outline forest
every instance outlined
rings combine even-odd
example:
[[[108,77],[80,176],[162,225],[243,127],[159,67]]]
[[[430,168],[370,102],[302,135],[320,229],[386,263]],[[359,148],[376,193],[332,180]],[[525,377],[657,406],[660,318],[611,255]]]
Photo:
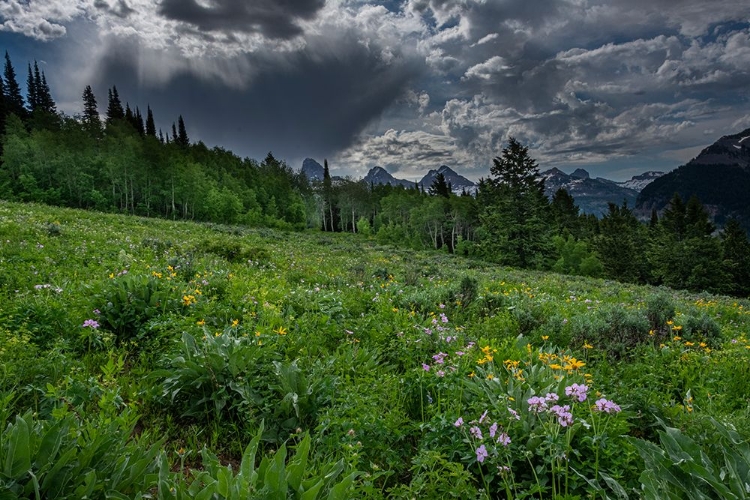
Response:
[[[476,194],[455,194],[440,174],[429,189],[372,185],[349,178],[331,178],[327,162],[323,181],[311,181],[269,152],[262,161],[240,157],[228,150],[191,141],[181,114],[167,131],[157,129],[151,103],[146,103],[145,117],[139,105],[124,102],[114,84],[108,91],[106,107],[100,106],[90,86],[82,90],[81,112],[71,117],[58,112],[43,70],[29,62],[25,98],[11,60],[6,51],[0,108],[1,130],[0,199],[168,219],[211,222],[294,230],[361,233],[382,242],[418,249],[437,249],[504,265],[693,290],[744,296],[750,295],[750,244],[745,231],[737,221],[727,220],[719,230],[696,196],[684,201],[676,193],[662,214],[652,213],[651,221],[640,221],[626,204],[611,203],[602,219],[581,213],[570,194],[561,189],[549,201],[543,194],[543,181],[528,148],[513,138],[494,160],[487,178],[481,179]]]

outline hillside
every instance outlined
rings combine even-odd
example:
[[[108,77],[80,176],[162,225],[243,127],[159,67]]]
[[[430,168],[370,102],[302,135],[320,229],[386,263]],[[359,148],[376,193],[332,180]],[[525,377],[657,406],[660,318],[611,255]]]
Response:
[[[657,179],[643,189],[637,200],[637,209],[644,215],[649,213],[654,209],[660,212],[666,207],[670,199],[677,193],[685,200],[695,195],[711,213],[717,225],[722,226],[728,218],[738,218],[746,230],[750,230],[750,205],[747,200],[747,194],[750,190],[750,132],[750,128],[737,134],[725,136],[701,151],[699,155],[686,164]]]
[[[750,301],[500,267],[439,252],[414,251],[379,245],[359,235],[291,232],[154,219],[0,202],[0,400],[0,482],[10,495],[29,496],[38,488],[40,498],[92,496],[194,498],[197,492],[227,498],[234,491],[311,498],[442,498],[447,490],[462,498],[483,498],[488,488],[509,499],[538,492],[546,498],[564,490],[571,496],[614,495],[620,488],[635,499],[648,485],[680,499],[699,486],[718,499],[747,483],[748,398],[747,369],[750,364]],[[694,464],[726,455],[735,462],[718,462],[710,470]],[[683,477],[679,486],[669,482],[675,473]]]

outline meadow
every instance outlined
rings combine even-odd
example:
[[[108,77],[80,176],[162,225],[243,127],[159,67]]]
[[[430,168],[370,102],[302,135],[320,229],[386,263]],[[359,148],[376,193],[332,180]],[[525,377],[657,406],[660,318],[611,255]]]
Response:
[[[277,230],[139,218],[0,201],[0,498],[332,498],[655,498],[750,498],[750,301],[550,273],[514,270],[437,251],[415,251],[382,245],[361,235]]]

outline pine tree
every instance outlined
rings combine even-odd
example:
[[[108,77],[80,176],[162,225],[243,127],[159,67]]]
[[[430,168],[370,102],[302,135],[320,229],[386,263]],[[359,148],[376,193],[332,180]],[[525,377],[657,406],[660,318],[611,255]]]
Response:
[[[145,136],[145,132],[144,121],[142,115],[138,107],[136,109],[134,117],[134,121],[135,127],[141,137]]]
[[[172,126],[172,133],[171,142],[176,143],[177,143],[177,131],[175,123],[173,121]],[[169,143],[170,142],[169,135],[167,138],[167,142]]]
[[[480,183],[479,204],[485,208],[479,218],[487,237],[481,242],[482,250],[487,258],[505,264],[524,268],[533,267],[541,268],[551,249],[549,203],[544,193],[544,179],[540,178],[536,161],[529,156],[527,147],[522,146],[517,140],[511,137],[501,156],[493,159],[493,165],[490,169],[491,179]]]
[[[561,235],[571,235],[576,238],[580,238],[580,219],[579,215],[580,209],[575,203],[574,199],[565,188],[560,188],[555,193],[552,198],[550,205],[550,211],[556,226],[556,232]]]
[[[34,73],[33,75],[31,65],[29,62],[28,66],[27,87],[27,97],[28,111],[32,114],[38,107],[39,102],[38,100],[37,83],[39,80],[34,78]],[[37,69],[37,77],[38,75],[38,67]]]
[[[178,119],[178,128],[179,134],[176,141],[180,146],[187,147],[189,144],[189,140],[186,129],[184,121],[181,114]]]
[[[55,103],[51,95],[51,91],[46,79],[44,72],[41,72],[41,78],[39,78],[39,69],[35,60],[35,76],[37,91],[38,107],[44,112],[50,114],[54,114],[57,112]]]
[[[84,106],[83,107],[83,121],[87,128],[95,132],[101,131],[101,122],[97,106],[97,102],[91,86],[87,85],[84,90],[82,96]]]
[[[722,234],[722,247],[723,267],[728,278],[727,282],[723,288],[723,292],[746,297],[750,294],[750,243],[748,240],[747,234],[737,219],[731,219],[726,222]]]
[[[434,196],[440,196],[446,198],[450,198],[451,191],[450,187],[446,181],[445,177],[443,173],[438,173],[435,177],[428,190],[429,195]]]
[[[334,211],[333,190],[332,181],[327,160],[328,159],[324,159],[323,190],[323,231],[335,231],[334,222]]]
[[[0,133],[3,133],[5,130],[5,126],[7,114],[7,107],[5,97],[5,86],[2,78],[0,78]],[[0,150],[2,145],[0,142]]]
[[[165,138],[163,134],[161,127],[159,130],[158,136],[161,143],[164,144],[165,142]]]
[[[147,107],[147,116],[145,130],[146,135],[156,137],[156,128],[154,119],[152,111],[149,104]],[[161,130],[159,134],[161,137]],[[162,141],[163,143],[163,136]]]
[[[8,53],[6,50],[5,55],[5,65],[4,69],[5,83],[5,95],[6,104],[9,113],[14,113],[20,117],[26,117],[26,111],[23,96],[22,98],[20,87],[16,79],[16,74]]]
[[[108,90],[108,105],[106,115],[106,123],[109,127],[115,120],[120,120],[125,118],[125,112],[122,106],[116,86],[113,86],[113,88]]]

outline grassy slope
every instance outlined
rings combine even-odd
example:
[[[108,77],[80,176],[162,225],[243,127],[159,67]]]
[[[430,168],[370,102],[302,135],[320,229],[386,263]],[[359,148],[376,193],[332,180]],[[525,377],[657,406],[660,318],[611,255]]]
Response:
[[[204,445],[218,453],[224,462],[236,463],[262,419],[266,421],[265,439],[273,447],[299,431],[310,431],[314,441],[314,470],[340,459],[375,478],[360,481],[358,496],[375,495],[399,484],[416,492],[435,491],[414,483],[421,473],[419,461],[410,472],[412,457],[440,453],[439,465],[477,487],[481,475],[468,440],[450,434],[456,417],[487,407],[481,393],[511,394],[505,384],[514,374],[502,361],[525,358],[530,372],[538,350],[564,352],[586,362],[585,367],[554,376],[583,381],[626,408],[619,429],[632,435],[654,437],[657,416],[701,439],[705,416],[728,418],[739,428],[749,429],[747,380],[750,357],[745,334],[750,323],[748,302],[546,273],[520,272],[442,254],[383,247],[355,236],[225,227],[100,214],[30,205],[0,203],[0,359],[4,368],[0,391],[15,390],[8,414],[32,410],[45,417],[73,407],[78,412],[118,414],[128,408],[139,416],[134,432],[166,449],[172,465],[201,468],[198,452]],[[222,408],[194,403],[187,394],[194,379],[179,379],[172,385],[183,389],[173,404],[164,394],[165,380],[186,367],[173,360],[186,353],[183,332],[202,342],[239,339],[258,357],[253,366],[240,369],[238,377],[254,377],[248,384],[252,397],[228,391]],[[143,313],[143,321],[123,327],[119,342],[113,327],[94,329],[81,327],[87,319],[104,320],[96,314],[128,279],[150,280],[156,291],[155,306]],[[610,449],[608,467],[630,487],[637,487],[637,454],[628,448],[629,466]],[[441,351],[454,359],[455,372],[437,379],[434,355]],[[446,314],[445,332],[454,342],[438,341],[434,321]],[[476,345],[470,355],[457,359],[458,343]],[[493,349],[494,359],[479,363],[481,345]],[[649,315],[674,305],[675,314],[649,320]],[[443,459],[463,465],[459,472]]]

